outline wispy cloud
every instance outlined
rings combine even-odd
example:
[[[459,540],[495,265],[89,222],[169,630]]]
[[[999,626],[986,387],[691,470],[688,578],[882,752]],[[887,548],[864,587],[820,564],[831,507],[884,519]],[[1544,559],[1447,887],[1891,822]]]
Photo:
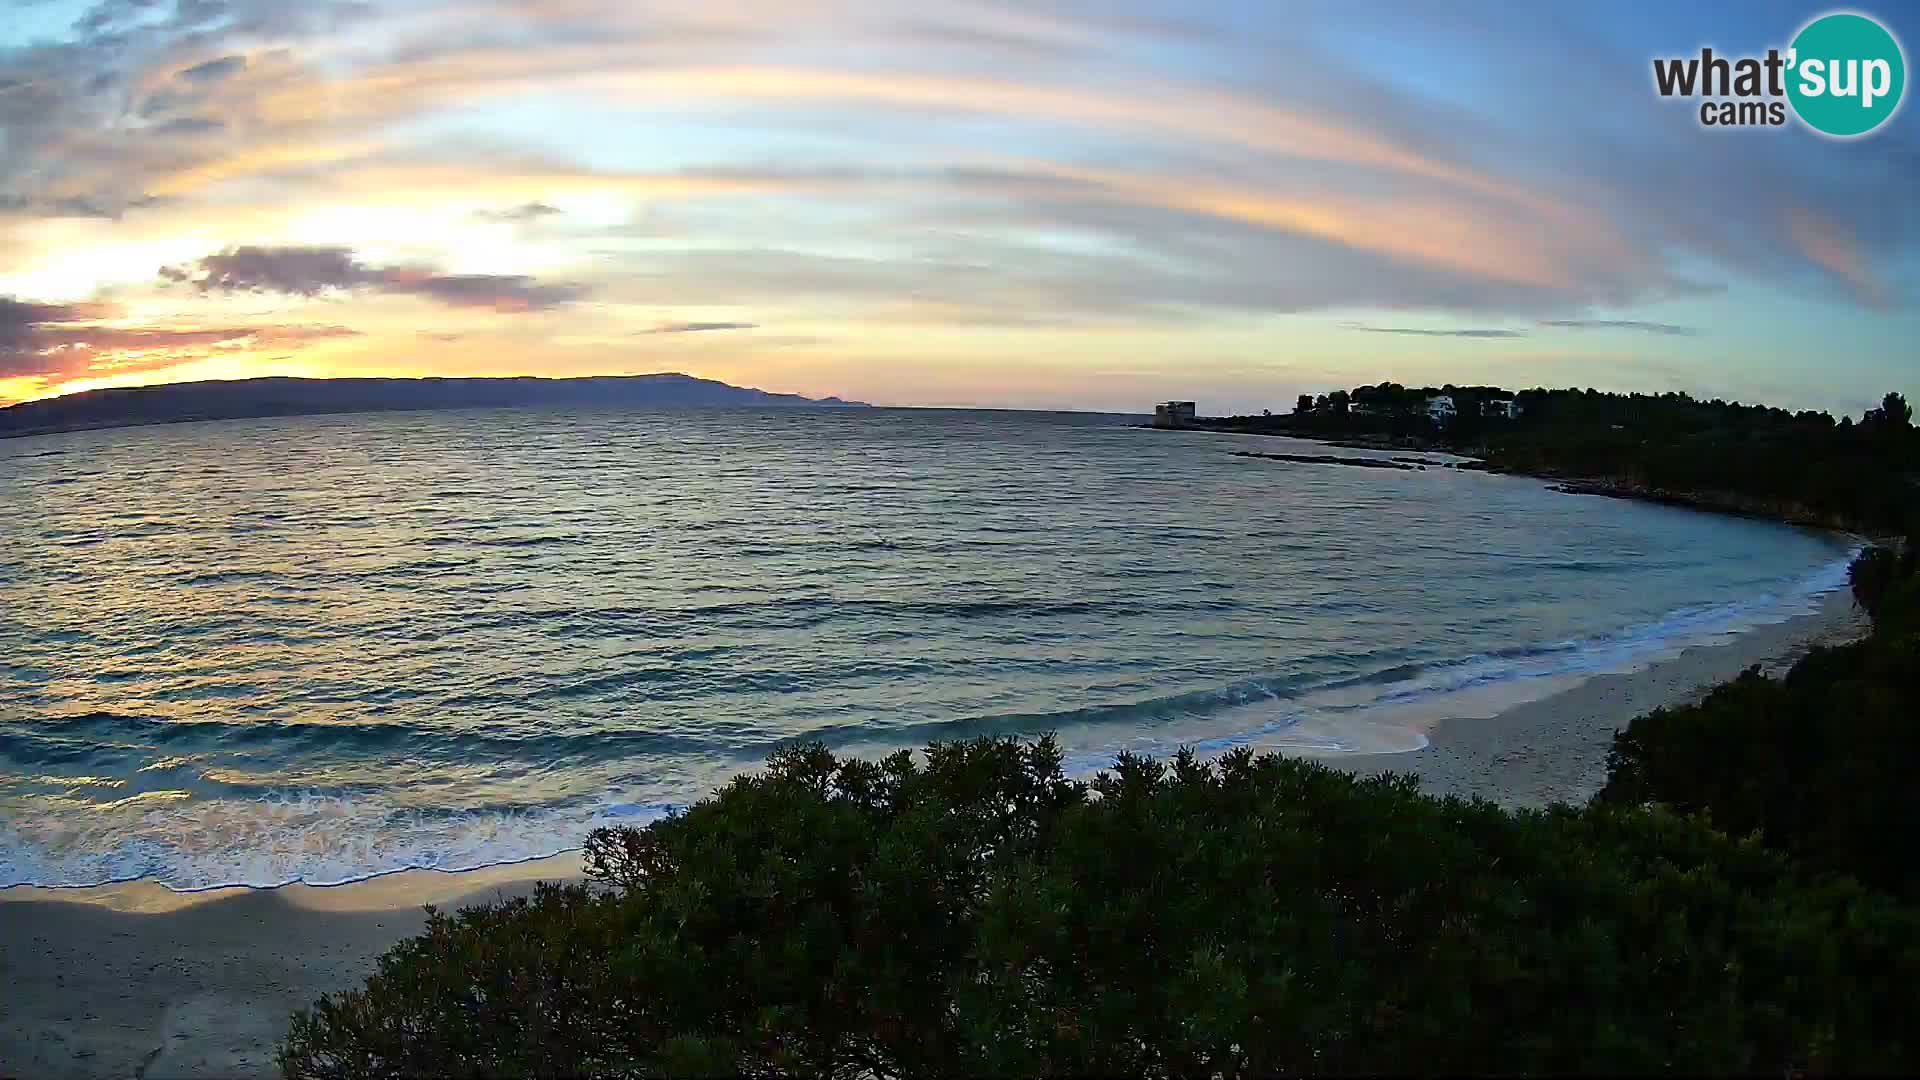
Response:
[[[1788,234],[1805,258],[1842,279],[1863,303],[1876,308],[1888,303],[1888,290],[1869,265],[1856,234],[1844,223],[1810,209],[1795,207],[1787,212]]]
[[[165,121],[148,129],[150,133],[161,136],[185,136],[209,134],[225,130],[226,124],[219,119],[196,116],[182,116]]]
[[[1344,328],[1372,333],[1433,337],[1451,337],[1493,339],[1518,338],[1527,336],[1524,331],[1496,328],[1441,329],[1427,328],[1377,326],[1349,324]]]
[[[539,202],[531,202],[501,210],[477,210],[474,215],[476,219],[494,223],[523,224],[563,213],[558,208]]]
[[[230,55],[200,63],[179,72],[176,77],[197,84],[208,84],[222,81],[247,68],[247,58],[243,55]]]
[[[1565,319],[1561,320],[1541,320],[1538,326],[1568,329],[1602,329],[1635,331],[1666,336],[1694,336],[1699,332],[1696,328],[1675,324],[1636,320],[1604,319]]]
[[[623,364],[634,335],[750,328],[691,322],[635,331],[661,312],[741,313],[835,341],[835,368],[879,380],[902,352],[937,354],[960,381],[990,370],[1024,385],[1074,386],[1101,334],[1123,330],[1153,348],[1201,356],[1231,328],[1289,312],[1338,312],[1398,361],[1461,353],[1439,340],[1528,338],[1584,347],[1627,380],[1630,335],[1701,368],[1711,362],[1688,336],[1746,333],[1756,295],[1793,295],[1795,317],[1850,318],[1875,355],[1861,364],[1904,371],[1920,235],[1910,184],[1920,158],[1910,113],[1871,138],[1818,149],[1788,131],[1716,139],[1646,89],[1644,55],[1725,32],[1723,14],[1673,4],[1628,20],[1610,6],[1516,8],[1486,0],[1432,6],[1304,0],[1285,16],[1225,0],[1194,0],[1173,17],[1151,0],[1017,4],[994,0],[721,0],[408,0],[88,0],[69,29],[0,38],[0,275],[10,293],[69,301],[109,294],[161,330],[246,324],[247,297],[412,296],[440,307],[429,322],[397,301],[366,304],[367,356],[408,354],[423,333],[472,335],[433,363],[483,364],[490,347],[531,373]],[[699,343],[734,375],[773,338],[744,332]],[[1556,317],[1586,312],[1632,315],[1684,296],[1690,323]],[[1566,110],[1524,92],[1547,82],[1606,109]],[[1363,40],[1410,58],[1386,67],[1353,54]],[[1302,320],[1300,356],[1317,351],[1325,323]],[[491,313],[561,309],[569,318],[498,320]],[[251,241],[200,260],[208,236]],[[1503,363],[1515,349],[1489,346],[1470,363]],[[1788,33],[1755,10],[1754,32]],[[164,288],[147,272],[172,262]]]
[[[759,324],[738,322],[673,322],[662,324],[636,333],[640,335],[651,335],[758,329]]]

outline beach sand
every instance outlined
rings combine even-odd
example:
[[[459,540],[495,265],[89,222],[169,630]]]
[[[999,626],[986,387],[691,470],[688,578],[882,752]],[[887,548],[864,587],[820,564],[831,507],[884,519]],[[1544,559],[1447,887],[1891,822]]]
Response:
[[[145,882],[82,890],[0,889],[0,1078],[108,1077],[265,1077],[277,1075],[272,1053],[291,1012],[324,993],[358,986],[387,947],[420,929],[426,902],[446,907],[529,892],[533,881],[578,877],[578,855],[463,874],[412,871],[333,888],[234,889],[182,895]],[[1328,757],[1327,763],[1363,772],[1414,772],[1431,793],[1484,797],[1513,807],[1584,801],[1602,786],[1611,735],[1633,717],[1657,707],[1689,701],[1755,663],[1778,671],[1816,644],[1842,641],[1865,633],[1865,622],[1844,592],[1830,595],[1813,614],[1743,632],[1727,643],[1692,648],[1637,672],[1598,676],[1563,691],[1489,716],[1443,719],[1428,728],[1429,746],[1409,753]]]
[[[274,1051],[292,1011],[311,1004],[320,994],[359,986],[374,969],[374,960],[399,940],[420,931],[425,920],[422,904],[448,908],[531,892],[534,881],[578,878],[579,855],[565,856],[462,874],[410,871],[331,888],[228,889],[182,895],[147,882],[72,890],[0,889],[0,1077],[21,1080],[67,1078],[278,1077]]]
[[[1781,674],[1815,645],[1840,643],[1866,635],[1870,625],[1844,589],[1824,596],[1815,612],[1743,631],[1726,642],[1693,647],[1637,671],[1595,676],[1558,693],[1506,709],[1493,716],[1444,719],[1428,728],[1429,746],[1406,753],[1330,756],[1316,760],[1363,774],[1391,771],[1417,775],[1428,794],[1483,798],[1511,807],[1542,807],[1555,802],[1583,804],[1605,785],[1607,756],[1613,734],[1633,718],[1657,708],[1689,703],[1756,664],[1770,674]]]

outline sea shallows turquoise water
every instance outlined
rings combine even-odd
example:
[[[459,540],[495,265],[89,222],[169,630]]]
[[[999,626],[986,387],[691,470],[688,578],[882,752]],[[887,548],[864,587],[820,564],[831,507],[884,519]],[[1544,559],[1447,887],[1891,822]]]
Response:
[[[487,411],[298,418],[94,432],[0,442],[0,883],[87,884],[147,876],[173,887],[342,881],[403,867],[469,868],[572,848],[595,822],[641,820],[699,796],[780,745],[813,738],[862,753],[981,733],[1061,732],[1078,763],[1095,764],[1113,751],[1252,741],[1319,753],[1418,747],[1419,736],[1371,721],[1393,704],[1605,668],[1793,612],[1843,580],[1846,547],[1837,539],[1773,524],[1552,492],[1540,481],[1445,470],[1398,472],[1232,458],[1233,449],[1328,453],[1293,441],[1140,430],[1114,417],[976,412],[785,410],[677,414]]]

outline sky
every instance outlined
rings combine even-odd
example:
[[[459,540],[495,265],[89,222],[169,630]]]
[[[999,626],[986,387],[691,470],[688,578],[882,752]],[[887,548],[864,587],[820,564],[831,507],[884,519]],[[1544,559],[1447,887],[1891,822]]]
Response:
[[[1839,142],[1799,126],[1707,129],[1693,104],[1654,93],[1652,58],[1781,48],[1827,6],[1768,2],[1605,4],[1050,0],[0,0],[0,404],[107,386],[260,376],[583,375],[678,371],[764,389],[899,404],[1142,411],[1157,399],[1195,399],[1208,414],[1288,408],[1296,394],[1382,381],[1671,391],[1857,414],[1890,389],[1920,395],[1920,109],[1909,103],[1872,135]],[[1920,5],[1863,6],[1907,45],[1920,42]]]

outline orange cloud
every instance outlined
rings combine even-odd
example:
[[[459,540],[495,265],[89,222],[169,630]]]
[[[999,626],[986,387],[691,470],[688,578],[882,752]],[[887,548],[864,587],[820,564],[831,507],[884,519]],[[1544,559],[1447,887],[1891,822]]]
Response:
[[[1788,233],[1794,244],[1806,258],[1844,280],[1864,303],[1882,308],[1888,302],[1886,289],[1869,267],[1855,236],[1840,223],[1804,208],[1794,208],[1787,213]]]
[[[1086,181],[1090,196],[1200,213],[1317,238],[1393,258],[1471,274],[1486,280],[1549,289],[1572,289],[1577,265],[1603,259],[1618,268],[1634,261],[1628,248],[1603,228],[1563,224],[1561,229],[1544,228],[1541,221],[1509,212],[1491,213],[1429,197],[1366,200],[1325,196],[1294,196],[1179,177],[1130,175],[1054,168],[1050,174]]]
[[[630,96],[694,103],[733,99],[779,102],[817,100],[918,109],[999,113],[1024,120],[1059,120],[1117,130],[1208,141],[1289,157],[1362,166],[1429,180],[1557,216],[1570,210],[1563,202],[1498,177],[1424,155],[1348,123],[1214,89],[1132,82],[1125,95],[1063,86],[915,73],[877,73],[760,66],[661,67],[632,46],[572,46],[530,50],[471,50],[414,60],[337,79],[291,82],[258,98],[258,116],[280,125],[305,124],[318,113],[336,124],[349,119],[362,123],[439,105],[464,104],[480,97],[517,92],[536,84],[543,89],[603,89]]]
[[[302,166],[334,164],[369,155],[380,147],[376,140],[274,143],[246,148],[240,152],[156,175],[143,184],[148,196],[165,198],[189,194],[225,181]]]

